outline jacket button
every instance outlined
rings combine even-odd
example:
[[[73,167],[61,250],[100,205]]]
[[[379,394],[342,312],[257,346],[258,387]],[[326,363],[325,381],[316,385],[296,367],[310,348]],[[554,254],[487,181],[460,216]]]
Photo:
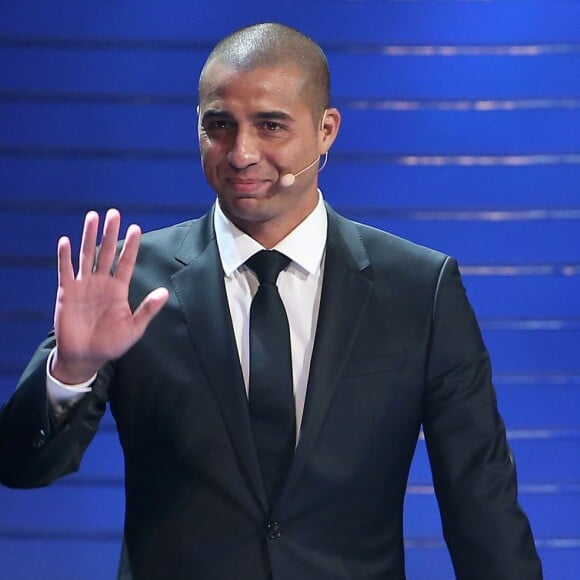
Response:
[[[44,429],[40,429],[35,436],[32,441],[32,445],[34,449],[39,449],[43,447],[46,441],[47,436],[45,431]]]
[[[273,522],[268,523],[266,527],[266,533],[268,538],[272,540],[278,539],[281,535],[279,523],[277,521],[273,521]]]

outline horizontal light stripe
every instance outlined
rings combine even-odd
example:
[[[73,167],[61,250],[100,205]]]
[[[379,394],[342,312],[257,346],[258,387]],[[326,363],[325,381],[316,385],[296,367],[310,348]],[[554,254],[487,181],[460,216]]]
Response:
[[[518,483],[518,490],[520,494],[531,495],[550,495],[573,494],[580,494],[580,482],[567,482],[563,483],[540,483],[536,484],[532,483]],[[427,496],[434,495],[434,488],[432,484],[416,485],[411,484],[407,488],[407,494],[412,495]]]
[[[69,476],[58,480],[53,484],[54,486],[75,487],[77,486],[82,487],[89,487],[93,486],[104,487],[124,487],[124,479],[121,477],[115,478],[111,477],[93,476],[88,476],[76,474],[73,474]]]
[[[0,144],[0,156],[54,158],[89,159],[152,159],[198,161],[199,157],[198,151],[193,148],[189,149],[165,149],[125,149],[103,148],[68,147],[22,146],[16,146]]]
[[[563,428],[519,429],[507,429],[507,436],[508,440],[518,440],[531,441],[544,440],[567,439],[580,439],[580,425],[579,428],[571,428],[567,429]],[[420,441],[425,441],[424,431],[421,428],[418,439]]]
[[[324,45],[324,49],[357,54],[379,54],[387,56],[411,56],[434,57],[479,56],[509,56],[526,57],[580,54],[580,44],[574,43],[555,43],[551,44],[493,45],[478,44],[468,45],[376,45],[355,44],[345,45],[340,44],[332,45]]]
[[[495,373],[494,378],[494,383],[505,387],[510,386],[546,385],[557,386],[557,385],[572,386],[580,385],[580,371],[574,374],[570,373],[544,373],[540,372],[527,374],[521,373]]]
[[[122,531],[104,531],[72,530],[52,529],[38,530],[16,529],[6,529],[0,528],[0,539],[19,540],[27,540],[34,541],[38,540],[49,541],[73,541],[120,542],[122,539]]]
[[[580,385],[580,371],[576,373],[547,373],[541,372],[519,373],[494,373],[494,384],[503,388],[533,385],[556,387],[561,386],[567,387],[571,386],[575,387]],[[10,364],[0,365],[0,376],[9,377],[16,377],[20,375],[23,369],[24,361],[22,365],[14,364]]]
[[[433,57],[480,56],[506,56],[529,57],[548,55],[559,55],[580,54],[580,43],[562,43],[530,44],[469,44],[465,45],[451,44],[388,44],[366,43],[329,42],[321,43],[326,53],[333,52],[356,54],[376,54],[395,57],[414,56]],[[36,48],[41,49],[121,50],[166,51],[196,51],[207,52],[211,50],[217,41],[164,39],[124,38],[80,38],[76,37],[60,38],[35,36],[31,37],[21,37],[5,36],[0,38],[0,47]]]
[[[576,318],[562,319],[514,319],[504,318],[499,319],[485,318],[479,321],[482,329],[491,330],[542,331],[550,331],[573,330],[580,329],[580,319]],[[50,323],[51,319],[51,315],[46,312],[30,309],[7,310],[0,308],[0,323]]]
[[[535,543],[538,548],[547,549],[580,549],[580,538],[535,538]],[[404,543],[406,549],[446,549],[446,544],[442,538],[407,538]]]
[[[541,154],[519,155],[415,155],[391,156],[391,163],[406,165],[435,166],[513,166],[547,165],[564,164],[580,164],[580,154],[573,153],[567,154]],[[383,162],[388,163],[390,158],[386,157]]]
[[[17,310],[0,310],[0,323],[44,323],[51,320],[49,314],[45,312],[29,309],[19,309]]]
[[[520,494],[533,495],[550,495],[573,494],[580,494],[580,482],[555,482],[553,483],[519,483],[518,488]],[[87,487],[124,487],[124,482],[123,478],[116,478],[97,476],[81,476],[73,475],[69,477],[61,479],[53,484],[55,486],[74,487],[78,486]],[[434,486],[430,484],[412,484],[408,485],[406,490],[409,495],[427,496],[434,495]]]
[[[85,50],[115,50],[170,51],[187,52],[196,51],[207,53],[212,50],[217,41],[187,40],[169,39],[124,38],[54,37],[33,36],[29,37],[23,36],[2,36],[0,40],[0,47],[35,49],[62,49]]]
[[[580,99],[573,98],[514,99],[488,100],[403,100],[348,98],[338,98],[333,100],[336,106],[344,109],[390,111],[410,111],[425,110],[471,112],[482,112],[528,110],[580,109]],[[96,104],[126,104],[138,106],[157,105],[182,106],[194,110],[197,98],[195,94],[147,94],[69,93],[51,92],[45,93],[10,90],[0,90],[0,102],[43,102],[60,104],[69,103]]]
[[[534,495],[580,494],[580,482],[554,482],[552,483],[518,483],[518,489],[521,494]],[[65,478],[61,479],[52,484],[56,487],[74,487],[78,486],[87,487],[124,487],[124,482],[123,478],[116,478],[97,476],[84,476],[75,474]],[[409,495],[434,495],[434,486],[429,482],[428,484],[412,484],[408,485],[406,490]]]
[[[550,331],[571,330],[580,329],[580,319],[487,319],[481,319],[480,322],[481,327],[486,330],[507,330],[530,331]]]
[[[445,209],[425,208],[419,209],[395,208],[378,206],[335,206],[336,210],[352,218],[378,217],[389,219],[421,221],[475,221],[479,222],[546,221],[580,220],[580,208],[562,208],[556,209],[542,208],[494,210],[451,208]],[[51,213],[73,213],[86,211],[87,202],[72,199],[60,200],[56,199],[46,200],[24,200],[15,195],[9,198],[0,199],[0,212]],[[165,214],[202,215],[207,209],[206,205],[194,205],[187,203],[162,203],[142,201],[133,203],[127,202],[123,204],[124,210],[141,214]],[[114,205],[113,202],[101,201],[91,209],[102,211]]]
[[[574,109],[580,108],[580,99],[572,98],[546,98],[542,99],[514,99],[492,100],[399,100],[377,99],[337,99],[335,102],[337,106],[357,110],[402,111],[428,110],[482,112],[502,111],[531,110]]]
[[[165,105],[184,106],[194,111],[197,103],[197,95],[193,93],[181,95],[176,94],[170,95],[140,94],[70,93],[49,92],[45,93],[9,90],[0,90],[0,102],[40,102],[68,104],[72,103],[93,104],[125,104],[141,106],[146,105]]]
[[[507,434],[508,440],[542,440],[565,439],[580,439],[580,428],[571,429],[553,428],[555,429],[545,428],[541,429],[508,429]]]
[[[375,206],[362,206],[346,207],[338,207],[339,211],[350,216],[364,216],[380,217],[390,219],[398,219],[422,221],[469,221],[492,222],[555,220],[580,220],[580,208],[546,209],[541,208],[519,209],[490,210],[482,209],[462,209],[458,208],[440,209],[427,208],[423,209],[404,209]]]
[[[340,162],[375,163],[414,166],[523,166],[546,165],[580,165],[580,153],[513,155],[403,155],[376,153],[346,153],[334,153],[333,160]],[[143,149],[129,148],[125,149],[103,148],[22,146],[0,144],[0,156],[88,159],[156,159],[197,160],[199,155],[195,149]]]
[[[462,275],[471,276],[550,276],[554,275],[575,276],[580,275],[580,264],[538,264],[534,265],[463,265],[460,267]]]
[[[122,541],[122,531],[98,532],[71,530],[47,529],[43,530],[5,529],[0,528],[0,539],[31,541],[94,541],[99,542]],[[536,547],[554,549],[580,549],[580,538],[535,538]],[[442,538],[406,538],[404,544],[406,549],[446,549],[446,544]]]

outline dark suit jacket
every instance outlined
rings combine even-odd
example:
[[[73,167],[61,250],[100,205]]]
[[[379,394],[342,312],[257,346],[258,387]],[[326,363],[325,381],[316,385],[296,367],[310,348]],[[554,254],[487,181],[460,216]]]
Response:
[[[445,534],[458,578],[469,580],[536,580],[542,575],[527,519],[517,504],[515,470],[492,388],[488,356],[453,259],[377,230],[345,220],[329,209],[329,227],[322,295],[301,434],[289,475],[276,505],[268,506],[253,443],[246,395],[234,339],[211,215],[145,235],[129,295],[134,306],[153,288],[163,284],[170,289],[170,300],[140,341],[122,358],[104,367],[91,391],[63,424],[57,427],[46,404],[44,366],[53,337],[42,345],[23,374],[19,388],[0,414],[0,480],[9,486],[42,486],[77,468],[109,400],[117,424],[126,464],[126,540],[134,575],[137,579],[264,580],[398,580],[404,578],[402,511],[409,468],[421,426],[424,430]]]

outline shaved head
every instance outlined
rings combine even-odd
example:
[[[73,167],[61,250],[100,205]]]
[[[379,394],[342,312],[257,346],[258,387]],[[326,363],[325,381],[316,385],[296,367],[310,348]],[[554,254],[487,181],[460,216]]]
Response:
[[[313,117],[319,117],[325,109],[329,107],[330,95],[330,78],[327,60],[320,46],[311,39],[294,28],[274,23],[264,23],[245,27],[231,34],[218,43],[209,56],[200,75],[199,86],[199,100],[204,98],[204,76],[213,63],[217,62],[238,71],[247,71],[259,68],[271,68],[290,64],[297,66],[304,75],[304,82],[301,89],[312,108]]]

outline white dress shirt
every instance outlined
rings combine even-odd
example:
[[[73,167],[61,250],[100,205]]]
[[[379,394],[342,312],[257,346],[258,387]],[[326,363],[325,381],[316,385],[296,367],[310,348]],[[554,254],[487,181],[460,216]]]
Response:
[[[309,216],[273,248],[290,258],[292,262],[279,274],[277,286],[289,320],[294,394],[295,398],[297,435],[300,429],[303,413],[310,366],[318,317],[321,293],[328,222],[325,206],[321,194],[317,206]],[[238,228],[225,216],[217,202],[214,214],[214,224],[218,248],[224,274],[224,282],[243,376],[247,393],[249,385],[249,319],[251,302],[259,285],[256,275],[244,264],[252,255],[265,248]],[[94,378],[79,385],[66,385],[55,379],[50,373],[52,353],[47,362],[47,387],[49,399],[57,416],[61,415],[89,390]]]
[[[273,248],[290,258],[291,262],[280,274],[277,281],[278,289],[288,317],[290,333],[293,383],[296,409],[296,425],[299,433],[303,413],[308,379],[320,304],[325,247],[327,234],[327,215],[321,195],[318,204],[312,213],[287,236]],[[251,301],[259,286],[257,276],[244,264],[252,255],[265,248],[236,227],[224,214],[216,203],[214,222],[218,247],[224,273],[225,287],[241,366],[247,393],[249,382],[249,326]]]

